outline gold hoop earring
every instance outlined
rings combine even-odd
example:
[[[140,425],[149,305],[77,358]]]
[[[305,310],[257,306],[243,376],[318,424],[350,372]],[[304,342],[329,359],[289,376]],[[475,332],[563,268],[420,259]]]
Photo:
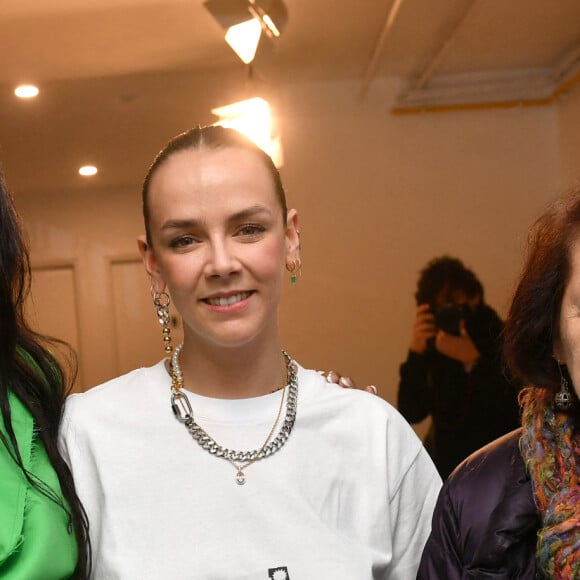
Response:
[[[301,274],[302,264],[299,258],[292,261],[287,262],[285,266],[287,270],[290,274],[290,281],[293,285],[297,283],[297,279]]]
[[[165,345],[164,348],[165,352],[169,354],[173,351],[170,325],[171,318],[169,313],[170,297],[167,292],[153,292],[152,295],[153,303],[156,309],[158,321],[162,326],[163,340]]]

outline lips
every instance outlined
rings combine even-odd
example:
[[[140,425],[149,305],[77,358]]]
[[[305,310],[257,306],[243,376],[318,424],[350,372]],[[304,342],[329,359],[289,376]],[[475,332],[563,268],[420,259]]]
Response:
[[[242,292],[230,294],[226,296],[216,296],[204,298],[203,301],[213,306],[220,306],[224,307],[233,305],[247,299],[252,293],[247,291],[246,292]]]

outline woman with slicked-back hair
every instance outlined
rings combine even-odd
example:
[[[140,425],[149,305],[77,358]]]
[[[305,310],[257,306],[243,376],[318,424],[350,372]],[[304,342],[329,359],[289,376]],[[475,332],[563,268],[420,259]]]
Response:
[[[30,328],[24,317],[24,303],[29,292],[30,282],[29,257],[11,195],[8,191],[3,173],[0,168],[0,577],[17,580],[53,580],[67,578],[86,579],[89,565],[88,530],[86,517],[76,494],[71,474],[57,448],[58,427],[67,390],[66,373],[49,349],[59,342],[37,333]]]
[[[547,578],[561,580],[580,578],[580,330],[580,186],[551,204],[531,229],[527,258],[513,297],[505,328],[504,347],[505,360],[512,374],[527,386],[520,395],[522,427],[476,452],[455,470],[441,492],[433,519],[433,530],[425,548],[418,579],[520,578],[524,579]]]
[[[297,211],[288,207],[278,171],[266,153],[236,131],[215,126],[195,128],[172,139],[155,159],[142,186],[145,234],[137,241],[151,282],[153,314],[161,323],[165,358],[152,367],[139,369],[68,399],[62,426],[62,437],[80,497],[90,517],[95,579],[200,579],[275,580],[327,579],[340,580],[414,580],[441,480],[421,443],[405,420],[380,397],[330,384],[319,373],[302,367],[283,349],[277,320],[286,269],[290,284],[297,282],[301,264]],[[183,322],[184,342],[173,348],[168,307],[171,299]]]

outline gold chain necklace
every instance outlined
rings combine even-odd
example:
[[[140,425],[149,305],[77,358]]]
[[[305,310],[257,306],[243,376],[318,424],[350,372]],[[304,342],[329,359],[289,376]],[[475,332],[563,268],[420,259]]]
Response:
[[[237,472],[235,478],[237,484],[241,485],[245,484],[246,476],[243,470],[251,465],[258,460],[261,453],[269,442],[279,421],[285,397],[286,386],[282,387],[282,394],[276,418],[263,444],[254,458],[243,464],[236,463],[233,459],[226,457],[227,460],[236,468]]]
[[[193,412],[188,397],[183,391],[183,378],[178,359],[183,343],[174,350],[170,367],[170,374],[172,378],[171,393],[171,404],[174,414],[178,420],[182,422],[199,445],[213,455],[225,459],[236,468],[235,482],[239,485],[244,485],[246,480],[244,469],[259,460],[271,455],[280,449],[286,442],[292,430],[295,421],[297,400],[297,378],[296,365],[285,351],[282,351],[286,361],[286,381],[288,388],[288,394],[285,398],[287,388],[282,386],[282,394],[278,411],[276,418],[264,443],[259,449],[250,451],[236,451],[224,448],[220,445],[199,425],[194,421]],[[280,419],[283,404],[286,397],[286,416],[283,424],[277,437],[271,441],[275,429]]]

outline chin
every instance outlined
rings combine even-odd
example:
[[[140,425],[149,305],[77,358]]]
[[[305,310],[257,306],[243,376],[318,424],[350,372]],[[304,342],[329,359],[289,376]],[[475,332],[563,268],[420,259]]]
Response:
[[[217,347],[226,348],[238,348],[245,347],[253,343],[263,343],[264,337],[270,337],[275,340],[278,335],[277,318],[273,320],[269,317],[249,316],[235,320],[224,321],[216,324],[212,322],[190,326],[190,337],[194,343],[204,344],[211,348]]]
[[[231,328],[226,331],[228,332],[218,333],[208,333],[201,339],[204,341],[212,344],[217,347],[226,348],[238,348],[247,346],[257,341],[262,334],[255,329],[238,329],[232,330]]]

